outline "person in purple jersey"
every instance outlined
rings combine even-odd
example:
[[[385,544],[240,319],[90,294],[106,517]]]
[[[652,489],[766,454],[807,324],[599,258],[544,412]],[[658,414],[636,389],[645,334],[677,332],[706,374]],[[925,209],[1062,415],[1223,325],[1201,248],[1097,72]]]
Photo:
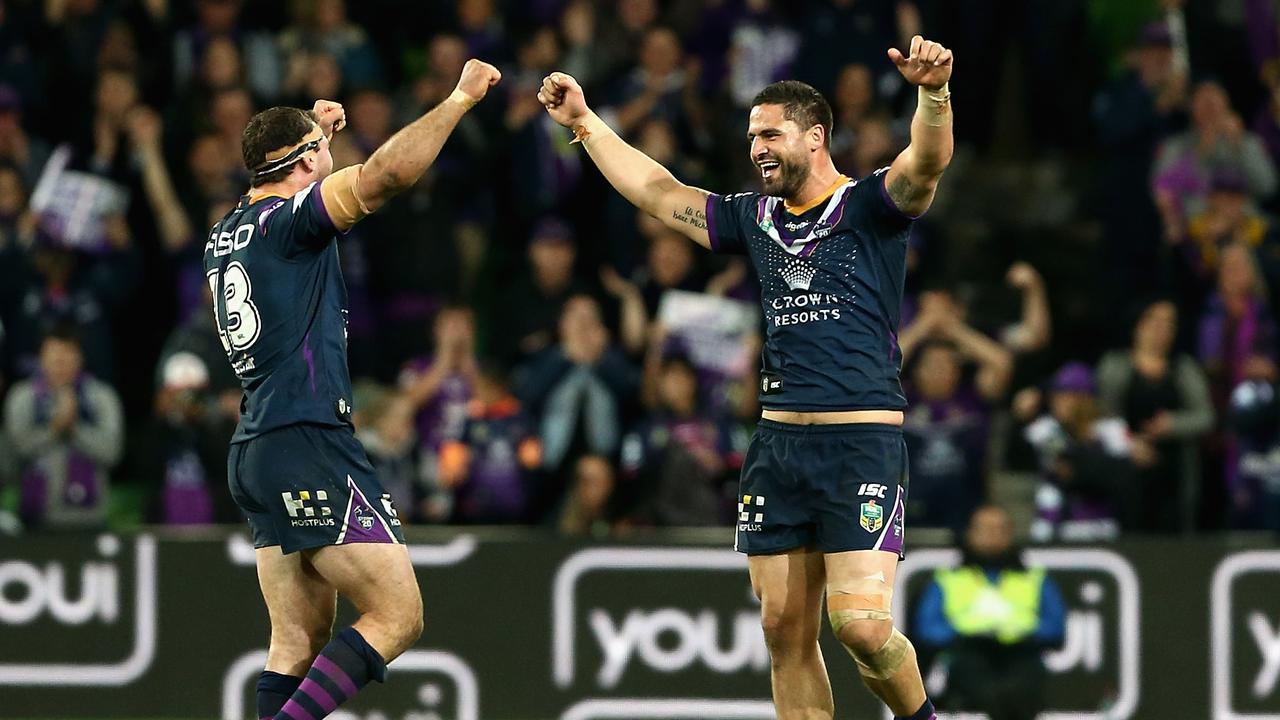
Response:
[[[203,254],[219,338],[244,391],[239,422],[228,458],[228,483],[236,503],[247,516],[256,548],[258,577],[272,626],[266,665],[257,685],[259,719],[315,720],[329,715],[372,680],[385,680],[387,664],[416,642],[423,629],[422,601],[397,512],[354,433],[347,353],[347,294],[338,259],[337,238],[419,180],[461,119],[501,79],[497,68],[477,60],[467,61],[452,95],[390,138],[363,163],[334,171],[329,139],[346,122],[343,108],[336,103],[318,100],[311,112],[289,107],[274,107],[251,118],[243,133],[243,160],[251,175],[251,190],[213,228]],[[360,614],[355,623],[331,638],[338,594],[348,598]]]
[[[740,485],[736,547],[747,554],[752,585],[762,604],[762,624],[771,656],[773,697],[779,719],[814,720],[834,717],[831,687],[818,643],[824,595],[834,634],[852,655],[867,686],[901,719],[934,719],[911,643],[893,627],[890,611],[895,572],[903,549],[906,458],[901,428],[906,401],[900,383],[901,353],[897,342],[905,275],[907,241],[912,221],[928,208],[953,151],[950,97],[951,50],[916,35],[907,54],[891,48],[887,56],[920,94],[909,145],[890,165],[857,182],[839,174],[830,156],[832,111],[822,95],[806,84],[788,80],[764,87],[751,104],[748,132],[751,160],[760,171],[764,192],[721,196],[681,183],[665,168],[624,141],[587,106],[580,83],[560,71],[546,77],[537,97],[555,121],[571,130],[609,182],[630,202],[709,250],[750,255],[758,275],[767,332],[762,354],[761,401],[763,416],[745,459]]]

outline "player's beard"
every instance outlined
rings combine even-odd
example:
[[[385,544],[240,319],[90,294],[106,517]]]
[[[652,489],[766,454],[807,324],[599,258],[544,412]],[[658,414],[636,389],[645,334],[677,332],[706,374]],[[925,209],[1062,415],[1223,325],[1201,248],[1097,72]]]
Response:
[[[779,155],[772,158],[779,163],[778,170],[772,178],[762,178],[764,194],[786,198],[793,198],[799,193],[810,171],[810,167],[807,158],[790,158]]]

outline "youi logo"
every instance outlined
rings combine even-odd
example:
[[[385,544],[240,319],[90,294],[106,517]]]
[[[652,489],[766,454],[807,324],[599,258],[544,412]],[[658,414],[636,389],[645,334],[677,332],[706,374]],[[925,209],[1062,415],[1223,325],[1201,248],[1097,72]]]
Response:
[[[91,551],[76,559],[67,559],[83,552],[84,542],[76,542],[77,553],[67,552],[67,545],[50,542],[47,561],[36,560],[32,546],[23,547],[23,560],[0,555],[0,637],[0,686],[121,686],[133,681],[145,674],[155,656],[157,633],[157,549],[154,537],[141,533],[128,544],[115,535],[103,534],[90,545]],[[46,651],[50,648],[75,649],[67,658],[51,658]]]

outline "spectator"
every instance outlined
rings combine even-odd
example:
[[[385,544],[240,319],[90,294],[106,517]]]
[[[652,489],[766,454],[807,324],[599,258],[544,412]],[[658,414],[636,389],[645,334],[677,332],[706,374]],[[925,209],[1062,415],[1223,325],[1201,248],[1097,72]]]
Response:
[[[1033,720],[1046,708],[1048,676],[1041,653],[1047,649],[1061,647],[1065,640],[1066,607],[1056,584],[1043,567],[1028,566],[1013,541],[1012,522],[1005,510],[992,504],[978,508],[969,522],[959,567],[936,570],[916,609],[913,638],[925,648],[942,652],[939,659],[946,671],[947,690],[939,702],[950,710],[983,712],[992,720]]]
[[[744,0],[739,10],[740,14],[729,31],[729,70],[727,82],[730,99],[741,112],[748,109],[759,89],[773,82],[791,77],[791,70],[800,50],[801,38],[798,32],[783,21],[784,15],[776,10],[774,0]]]
[[[475,326],[473,314],[469,308],[449,305],[437,313],[433,326],[434,346],[432,355],[412,360],[405,365],[400,376],[400,386],[411,412],[416,418],[419,457],[427,490],[421,506],[421,516],[429,521],[444,522],[452,513],[452,495],[442,481],[439,453],[446,442],[460,438],[466,422],[468,404],[472,401],[477,364],[475,352]]]
[[[321,53],[334,59],[340,75],[357,88],[380,84],[382,78],[381,63],[364,29],[348,21],[345,0],[317,0],[310,3],[296,3],[294,23],[279,35],[279,51],[287,66],[292,67],[295,58],[311,53]],[[317,97],[331,98],[337,95],[314,95],[313,99]]]
[[[558,219],[546,218],[537,225],[528,248],[528,256],[531,272],[521,274],[500,297],[496,316],[491,324],[494,328],[493,346],[501,358],[512,363],[529,358],[550,346],[554,339],[557,321],[568,298],[584,292],[585,287],[575,276],[574,269],[577,252],[570,228]]]
[[[1039,457],[1042,480],[1035,499],[1038,516],[1032,526],[1031,537],[1037,541],[1114,539],[1122,524],[1129,525],[1137,504],[1142,501],[1133,479],[1135,467],[1149,467],[1155,462],[1155,453],[1148,441],[1131,435],[1123,419],[1101,415],[1097,399],[1097,388],[1093,371],[1084,363],[1072,362],[1063,366],[1055,375],[1050,385],[1047,411],[1040,415],[1041,397],[1036,389],[1020,392],[1015,402],[1015,416],[1026,424],[1024,435]]]
[[[692,68],[683,66],[683,51],[678,37],[673,30],[665,27],[654,27],[645,31],[640,47],[638,67],[623,80],[610,115],[614,118],[612,123],[623,136],[631,135],[647,120],[658,119],[695,136],[704,128],[701,122],[704,117],[696,82],[696,73],[690,72]]]
[[[31,529],[66,529],[102,526],[106,520],[109,470],[119,461],[123,448],[123,417],[119,398],[111,387],[83,371],[84,357],[74,329],[62,325],[47,333],[41,345],[39,372],[31,378],[13,386],[5,403],[5,428],[16,449],[21,469],[19,518]]]
[[[877,109],[872,73],[868,66],[860,64],[850,64],[843,68],[838,77],[832,101],[835,126],[832,131],[831,152],[838,168],[848,168],[853,166],[854,155],[864,124],[875,117]]]
[[[1232,393],[1227,423],[1232,442],[1238,451],[1238,465],[1235,471],[1239,496],[1237,518],[1237,527],[1266,529],[1280,533],[1280,400],[1277,396],[1277,387],[1275,381],[1251,380],[1239,384]]]
[[[1043,278],[1030,263],[1019,261],[1011,265],[1005,277],[1007,284],[1021,293],[1021,314],[1018,322],[1003,329],[1000,335],[1000,342],[1014,354],[1019,356],[1037,352],[1048,346],[1052,333],[1052,326],[1048,296]]]
[[[1161,145],[1154,169],[1155,198],[1165,225],[1165,237],[1180,238],[1186,218],[1199,210],[1208,194],[1213,174],[1218,171],[1237,173],[1244,178],[1250,197],[1260,201],[1269,198],[1275,191],[1277,183],[1275,166],[1260,139],[1246,130],[1240,117],[1231,108],[1225,90],[1215,82],[1201,82],[1191,97],[1191,129],[1168,139]]]
[[[631,508],[628,516],[638,524],[664,526],[717,526],[732,518],[727,500],[735,493],[737,474],[745,448],[745,439],[729,423],[713,418],[701,408],[698,372],[688,358],[678,355],[649,361],[658,368],[651,382],[655,385],[656,407],[623,439],[621,464]]]
[[[242,0],[195,0],[196,25],[177,33],[173,45],[174,56],[173,71],[177,87],[182,88],[195,76],[207,44],[218,38],[230,38],[239,46],[249,86],[257,96],[270,100],[278,97],[280,80],[284,74],[274,38],[265,32],[247,30],[239,25]]]
[[[1161,221],[1149,190],[1151,170],[1160,141],[1178,128],[1186,104],[1187,74],[1175,61],[1172,39],[1165,23],[1152,23],[1143,30],[1133,50],[1128,53],[1126,71],[1097,94],[1093,104],[1094,126],[1103,160],[1099,175],[1099,209],[1104,225],[1107,266],[1114,275],[1107,284],[1115,303],[1126,287],[1141,293],[1154,291],[1161,279],[1152,275],[1159,256]]]
[[[468,406],[466,422],[458,438],[444,442],[440,454],[440,482],[455,495],[452,522],[468,524],[493,524],[530,522],[530,502],[534,494],[535,473],[541,463],[541,447],[534,424],[524,412],[519,401],[512,394],[503,375],[494,365],[486,364],[476,373],[474,398]]]
[[[200,311],[191,313],[166,339],[157,364],[154,407],[155,431],[146,441],[149,470],[160,490],[154,518],[166,524],[193,524],[235,521],[239,516],[224,489],[227,448],[239,420],[242,392],[239,380],[232,371],[214,323],[211,288],[205,283]]]
[[[407,394],[363,379],[353,389],[354,408],[352,417],[358,440],[365,449],[381,483],[400,509],[402,521],[417,518],[421,515],[414,510],[423,502],[423,483],[417,468],[417,435],[415,428],[414,407]]]
[[[543,447],[543,469],[557,476],[573,464],[581,453],[610,457],[617,449],[622,435],[622,419],[625,405],[637,388],[635,373],[620,350],[610,344],[608,332],[602,322],[598,303],[589,296],[577,295],[566,301],[559,322],[559,342],[535,356],[523,369],[516,393],[537,420]]]
[[[0,85],[0,161],[15,166],[20,171],[22,179],[28,185],[35,183],[45,163],[50,155],[50,148],[43,140],[27,133],[22,122],[22,99],[14,89],[7,85]]]
[[[1098,366],[1099,405],[1104,416],[1121,418],[1155,452],[1152,464],[1136,469],[1142,504],[1136,527],[1144,532],[1186,532],[1193,529],[1201,477],[1199,441],[1212,429],[1214,417],[1206,376],[1191,356],[1173,350],[1178,328],[1177,307],[1170,301],[1160,300],[1145,306],[1134,328],[1131,349],[1113,351],[1104,356]]]
[[[961,531],[975,500],[985,497],[985,470],[987,435],[992,407],[1003,397],[1013,364],[1009,351],[964,323],[954,302],[944,293],[934,292],[923,295],[919,316],[901,334],[900,343],[910,380],[907,384],[908,409],[903,431],[912,460],[910,493],[907,505],[908,522]],[[965,373],[965,362],[976,365],[971,377]]]
[[[579,459],[574,466],[573,477],[569,492],[560,510],[557,525],[560,533],[569,536],[602,536],[610,532],[610,503],[616,482],[614,468],[606,458],[588,454]]]
[[[1204,209],[1191,215],[1187,221],[1184,251],[1190,268],[1198,280],[1209,280],[1218,267],[1219,255],[1223,247],[1233,243],[1239,243],[1251,248],[1259,248],[1267,234],[1269,223],[1249,197],[1245,178],[1232,170],[1220,170],[1213,174]]]
[[[1268,305],[1266,289],[1252,252],[1244,245],[1234,244],[1223,249],[1217,276],[1217,286],[1200,318],[1199,333],[1199,358],[1208,376],[1215,409],[1220,412],[1225,409],[1231,389],[1244,380],[1268,375],[1275,360],[1276,326]]]

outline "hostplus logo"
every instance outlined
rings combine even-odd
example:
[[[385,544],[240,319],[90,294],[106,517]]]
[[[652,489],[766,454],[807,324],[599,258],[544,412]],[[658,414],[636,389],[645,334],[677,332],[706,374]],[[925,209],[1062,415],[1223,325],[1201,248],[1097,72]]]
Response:
[[[326,490],[318,490],[314,492],[307,490],[297,491],[296,497],[293,492],[282,492],[281,495],[292,527],[322,527],[335,526],[336,522],[332,515],[332,509],[327,506],[328,494]],[[365,525],[366,529],[372,525],[372,517],[369,524]],[[361,518],[362,526],[365,519]]]
[[[764,517],[765,496],[761,495],[742,495],[742,501],[737,504],[738,514],[738,531],[755,532],[761,530]]]

